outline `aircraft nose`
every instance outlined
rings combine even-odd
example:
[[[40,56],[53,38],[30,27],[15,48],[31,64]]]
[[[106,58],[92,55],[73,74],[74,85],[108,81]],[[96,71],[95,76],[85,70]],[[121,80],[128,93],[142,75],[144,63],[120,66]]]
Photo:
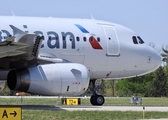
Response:
[[[160,54],[153,48],[149,48],[152,50],[150,50],[150,54],[148,60],[148,61],[152,66],[150,67],[154,67],[151,69],[156,70],[159,66],[160,68],[160,66],[162,62],[162,58]]]

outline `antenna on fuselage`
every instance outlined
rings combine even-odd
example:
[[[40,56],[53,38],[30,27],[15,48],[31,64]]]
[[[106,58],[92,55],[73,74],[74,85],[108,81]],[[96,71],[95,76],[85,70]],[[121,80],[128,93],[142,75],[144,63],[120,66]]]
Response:
[[[90,16],[91,14],[91,19],[95,19],[94,20],[96,19],[94,17],[91,12]]]
[[[11,10],[12,16],[16,16],[16,15],[12,9]]]

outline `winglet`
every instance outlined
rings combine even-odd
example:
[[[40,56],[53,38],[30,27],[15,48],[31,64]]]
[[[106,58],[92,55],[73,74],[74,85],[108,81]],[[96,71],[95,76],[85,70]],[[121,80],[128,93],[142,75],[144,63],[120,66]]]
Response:
[[[8,25],[12,28],[13,32],[13,36],[15,37],[15,40],[13,41],[18,42],[23,36],[27,35],[25,34],[28,34],[23,31],[12,25]]]
[[[13,32],[14,35],[21,34],[25,34],[23,35],[27,34],[23,31],[12,25],[8,25],[12,28]]]

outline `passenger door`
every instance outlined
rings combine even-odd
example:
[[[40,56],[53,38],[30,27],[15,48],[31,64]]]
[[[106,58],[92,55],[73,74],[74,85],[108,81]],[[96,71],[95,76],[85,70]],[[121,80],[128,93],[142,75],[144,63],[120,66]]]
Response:
[[[119,56],[120,54],[120,50],[119,41],[117,35],[117,34],[114,27],[110,25],[102,25],[102,26],[104,30],[107,42],[107,56]]]

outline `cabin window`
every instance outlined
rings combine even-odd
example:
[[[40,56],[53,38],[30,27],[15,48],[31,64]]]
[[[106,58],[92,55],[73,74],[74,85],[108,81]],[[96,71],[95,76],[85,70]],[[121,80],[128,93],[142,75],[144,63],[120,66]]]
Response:
[[[133,41],[134,44],[138,44],[138,42],[136,36],[134,36],[132,37]]]
[[[51,40],[51,36],[49,36],[48,39]]]
[[[72,37],[71,36],[69,37],[70,41],[72,41]]]
[[[63,36],[63,40],[65,41],[65,36]]]
[[[91,37],[89,38],[90,42],[93,42],[94,41],[93,37]]]
[[[100,37],[97,37],[97,41],[100,42]]]
[[[140,38],[142,37],[137,36],[139,43],[139,44],[143,44],[145,42]]]
[[[75,38],[77,39],[75,40],[80,41],[80,38],[78,37]]]
[[[83,41],[86,42],[87,41],[86,37],[83,37]]]
[[[55,39],[58,40],[58,36],[56,36]]]
[[[44,36],[41,36],[41,39],[44,40]]]

